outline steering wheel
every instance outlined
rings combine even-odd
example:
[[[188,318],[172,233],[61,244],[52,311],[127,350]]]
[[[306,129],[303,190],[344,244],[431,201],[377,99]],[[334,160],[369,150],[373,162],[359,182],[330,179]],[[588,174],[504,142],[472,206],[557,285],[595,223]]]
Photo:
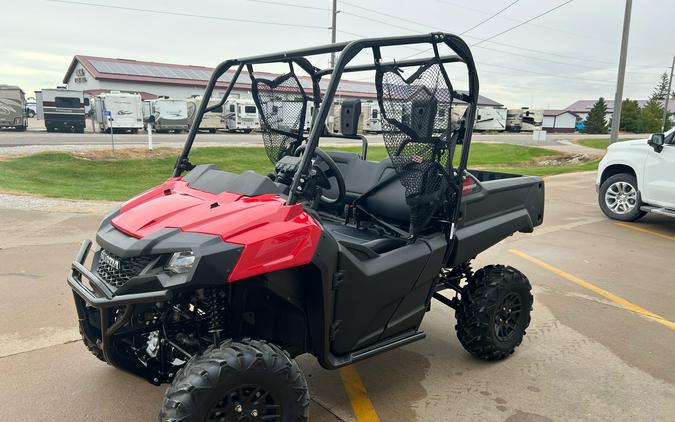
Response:
[[[326,196],[322,194],[320,198],[321,202],[327,205],[333,205],[341,203],[345,198],[346,194],[346,190],[344,178],[339,168],[333,159],[325,152],[318,148],[315,148],[315,155],[320,159],[320,163],[315,161],[314,168],[318,170],[318,176],[317,185],[327,190],[332,189],[333,185],[330,179],[335,179],[335,182],[338,192],[337,196],[333,198]],[[303,145],[296,149],[295,154],[299,155],[305,150],[305,146]]]

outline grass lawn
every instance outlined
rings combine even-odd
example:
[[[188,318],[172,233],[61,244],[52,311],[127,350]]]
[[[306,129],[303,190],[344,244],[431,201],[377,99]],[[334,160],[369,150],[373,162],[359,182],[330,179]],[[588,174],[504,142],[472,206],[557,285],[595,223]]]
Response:
[[[36,194],[55,197],[102,200],[124,200],[163,181],[171,175],[177,151],[167,150],[162,154],[157,150],[157,157],[113,159],[103,159],[94,152],[81,156],[68,153],[42,153],[0,161],[0,190]],[[472,146],[469,163],[472,167],[487,168],[499,167],[499,171],[544,175],[570,171],[589,170],[597,166],[597,162],[583,164],[578,166],[536,167],[536,159],[560,155],[556,152],[540,148],[506,144],[495,144],[479,143]],[[273,167],[261,147],[206,147],[193,149],[190,158],[193,163],[212,163],[224,170],[236,173],[250,169],[262,174],[272,171]],[[387,155],[383,146],[374,146],[369,149],[369,160],[380,160]],[[360,147],[344,147],[339,149],[345,151],[360,152]]]
[[[605,138],[600,138],[602,139],[581,139],[576,141],[577,144],[587,147],[599,149],[606,149],[609,144],[609,138],[603,139]]]

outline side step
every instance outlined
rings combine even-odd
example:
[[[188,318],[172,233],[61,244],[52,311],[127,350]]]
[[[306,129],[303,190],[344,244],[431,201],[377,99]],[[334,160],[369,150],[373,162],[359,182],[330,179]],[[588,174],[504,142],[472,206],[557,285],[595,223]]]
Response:
[[[643,211],[662,215],[670,217],[675,217],[675,210],[662,207],[646,206],[642,206],[640,209]]]
[[[328,362],[332,368],[336,368],[350,364],[373,356],[408,344],[425,338],[426,334],[422,331],[416,331],[390,338],[370,346],[347,354],[348,355],[340,356],[331,355],[326,357]]]

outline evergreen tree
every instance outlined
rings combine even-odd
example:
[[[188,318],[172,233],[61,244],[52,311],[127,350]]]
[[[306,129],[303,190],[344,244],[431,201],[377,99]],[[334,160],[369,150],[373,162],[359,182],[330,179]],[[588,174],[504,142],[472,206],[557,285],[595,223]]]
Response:
[[[585,126],[583,132],[591,134],[606,134],[609,129],[605,120],[605,116],[607,112],[607,105],[604,99],[601,96],[591,109],[584,122]]]
[[[659,100],[665,100],[666,96],[668,95],[668,91],[669,77],[668,73],[664,72],[661,76],[658,83],[653,92],[652,96],[654,96]]]
[[[642,110],[642,116],[640,128],[642,132],[649,133],[656,133],[661,131],[661,127],[663,112],[663,106],[655,92],[649,99]]]
[[[641,132],[640,128],[641,122],[641,111],[638,102],[634,100],[626,99],[622,103],[620,126],[620,130],[623,131],[637,133]]]

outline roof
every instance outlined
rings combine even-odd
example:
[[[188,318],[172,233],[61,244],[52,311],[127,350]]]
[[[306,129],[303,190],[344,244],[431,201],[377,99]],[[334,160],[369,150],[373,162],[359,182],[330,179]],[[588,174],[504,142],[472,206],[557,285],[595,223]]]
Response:
[[[80,55],[75,55],[63,79],[63,83],[68,83],[79,62],[96,80],[107,80],[164,85],[193,86],[205,87],[215,68],[201,66],[173,64],[115,58]],[[376,90],[373,83],[365,81],[343,80],[339,83],[338,96],[365,98],[376,98]],[[247,72],[242,72],[233,88],[244,90],[251,90],[251,81]],[[232,81],[235,71],[230,69],[219,80],[215,87],[224,88]],[[491,99],[479,95],[479,105],[497,107],[502,107],[503,105]],[[311,90],[312,82],[308,76],[297,76],[305,90]],[[255,76],[270,79],[276,78],[279,74],[264,72],[255,72]],[[326,89],[329,81],[325,77],[320,84],[322,91]]]
[[[156,99],[158,96],[154,94],[146,92],[140,91],[124,91],[114,90],[122,93],[139,94],[142,100]],[[112,90],[104,89],[92,89],[88,90],[84,90],[83,92],[90,95],[92,97],[96,96],[103,93],[110,93]]]
[[[588,113],[597,101],[597,99],[593,100],[578,100],[564,109],[577,113]],[[607,112],[613,112],[614,106],[614,100],[604,100],[607,104]],[[668,110],[670,112],[675,112],[675,100],[673,101],[669,101]],[[648,100],[637,100],[640,108],[644,107]]]
[[[554,117],[567,113],[571,114],[575,116],[577,115],[573,112],[569,110],[563,110],[544,110],[543,112],[543,116]]]
[[[0,84],[0,89],[7,90],[18,90],[22,92],[25,92],[18,86],[14,85]]]

